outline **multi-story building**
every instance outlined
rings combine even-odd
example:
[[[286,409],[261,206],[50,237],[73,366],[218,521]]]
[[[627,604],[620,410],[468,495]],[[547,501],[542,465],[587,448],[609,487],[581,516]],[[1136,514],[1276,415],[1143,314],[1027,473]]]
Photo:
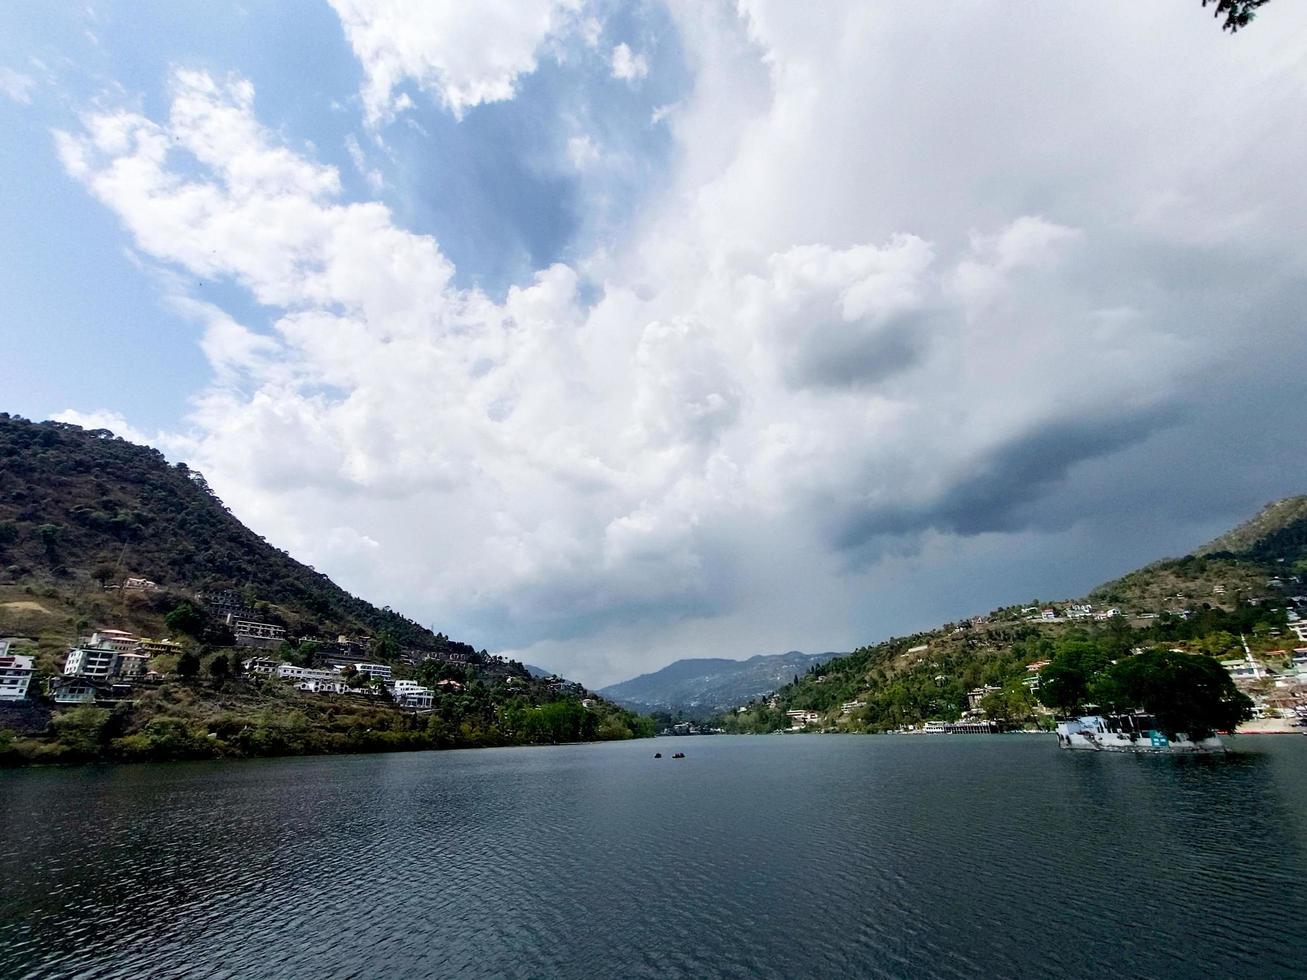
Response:
[[[75,676],[94,680],[107,681],[114,673],[119,654],[115,649],[105,646],[74,647],[68,654],[64,670],[65,676]]]
[[[412,680],[397,680],[393,682],[392,695],[397,705],[416,710],[424,710],[432,707],[434,696],[432,690]]]
[[[136,652],[134,653],[118,653],[114,670],[116,676],[126,680],[138,679],[144,677],[148,669],[150,654]]]
[[[229,613],[226,618],[227,625],[231,627],[238,640],[243,636],[269,640],[283,640],[286,636],[285,628],[273,624],[238,618],[233,614]]]
[[[29,684],[34,673],[33,658],[29,656],[11,655],[8,652],[9,643],[0,641],[0,701],[11,701],[24,699],[27,695]]]
[[[242,666],[245,672],[252,674],[273,675],[277,674],[278,668],[282,665],[280,661],[269,658],[251,658],[244,661]]]
[[[352,665],[358,673],[373,679],[378,679],[388,682],[392,680],[392,669],[389,665],[373,663],[360,662]]]
[[[153,656],[162,655],[180,655],[184,650],[183,644],[167,639],[152,639],[142,638],[139,643],[139,651]]]
[[[140,638],[130,632],[119,630],[101,630],[93,633],[86,645],[90,647],[95,647],[114,650],[118,652],[131,653],[137,652],[141,642]]]
[[[275,676],[293,681],[297,689],[315,693],[342,693],[346,687],[339,672],[332,670],[323,670],[282,663],[277,666]]]

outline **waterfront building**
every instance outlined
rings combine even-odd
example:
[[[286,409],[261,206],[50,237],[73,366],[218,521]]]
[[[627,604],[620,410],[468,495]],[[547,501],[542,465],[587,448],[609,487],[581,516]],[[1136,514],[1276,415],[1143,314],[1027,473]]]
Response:
[[[0,701],[12,701],[26,698],[31,679],[34,674],[33,658],[29,656],[13,655],[8,653],[9,644],[0,640]]]
[[[824,718],[819,712],[808,710],[797,709],[786,711],[787,716],[791,719],[791,730],[799,730],[805,728],[809,725],[820,724]]]

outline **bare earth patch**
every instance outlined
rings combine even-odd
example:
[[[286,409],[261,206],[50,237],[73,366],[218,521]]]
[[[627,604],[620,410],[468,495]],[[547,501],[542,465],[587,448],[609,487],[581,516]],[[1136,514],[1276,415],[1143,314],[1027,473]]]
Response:
[[[29,600],[17,600],[0,603],[0,609],[3,609],[15,612],[33,612],[48,615],[55,615],[52,611],[37,602]]]

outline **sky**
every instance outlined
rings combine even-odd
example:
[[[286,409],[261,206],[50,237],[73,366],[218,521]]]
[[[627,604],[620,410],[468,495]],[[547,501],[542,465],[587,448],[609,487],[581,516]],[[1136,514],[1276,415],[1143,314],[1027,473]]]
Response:
[[[1160,556],[1182,554],[1280,496],[1307,491],[1307,126],[1307,3],[1273,2],[1234,36],[1192,0],[1012,5],[1012,0],[648,2],[569,0],[30,3],[0,6],[1,346],[6,412],[106,428],[196,467],[243,522],[352,591],[466,641],[603,686],[685,657],[847,649],[1035,598],[1068,597]]]

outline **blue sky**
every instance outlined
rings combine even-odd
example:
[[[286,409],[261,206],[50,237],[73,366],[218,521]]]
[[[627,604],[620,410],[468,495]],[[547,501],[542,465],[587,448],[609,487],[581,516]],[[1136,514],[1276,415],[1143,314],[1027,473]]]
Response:
[[[655,183],[672,147],[666,131],[648,124],[655,107],[676,100],[686,84],[675,37],[658,8],[641,6],[609,12],[602,34],[639,41],[658,69],[654,80],[636,87],[614,80],[602,56],[563,66],[548,58],[519,84],[515,99],[483,106],[462,120],[424,99],[377,146],[360,117],[358,92],[363,75],[332,9],[324,3],[200,5],[160,3],[16,4],[0,13],[0,64],[32,81],[26,100],[0,99],[0,121],[9,137],[0,146],[0,166],[7,178],[9,213],[0,230],[0,257],[11,276],[0,306],[3,321],[27,327],[0,336],[0,352],[15,369],[9,389],[9,410],[44,418],[71,404],[110,406],[144,429],[173,427],[209,376],[194,323],[166,308],[152,272],[128,254],[132,243],[112,214],[89,206],[85,192],[61,170],[51,130],[76,126],[78,113],[117,94],[156,118],[168,112],[167,82],[175,66],[244,76],[256,86],[262,123],[339,171],[349,197],[384,200],[411,231],[435,236],[456,266],[459,282],[501,296],[512,283],[529,281],[534,270],[581,254],[601,234],[616,234],[647,188]],[[587,127],[633,156],[630,172],[614,179],[621,192],[610,206],[588,212],[584,176],[563,166],[567,145],[558,118],[583,105]],[[250,325],[268,323],[268,314],[232,283],[210,281],[202,292]],[[377,192],[350,159],[351,139],[386,184]]]
[[[196,465],[245,523],[355,591],[469,641],[604,684],[682,657],[850,647],[1017,601],[1074,594],[1160,554],[1183,552],[1273,498],[1307,488],[1307,438],[1298,422],[1307,310],[1307,134],[1294,125],[1307,91],[1307,7],[1277,1],[1234,37],[1188,0],[1035,6],[1013,24],[1000,0],[934,7],[832,0],[812,9],[780,0],[699,3],[574,0],[308,0],[223,6],[167,3],[12,4],[0,9],[0,162],[7,202],[0,220],[0,346],[9,412],[106,426]]]

